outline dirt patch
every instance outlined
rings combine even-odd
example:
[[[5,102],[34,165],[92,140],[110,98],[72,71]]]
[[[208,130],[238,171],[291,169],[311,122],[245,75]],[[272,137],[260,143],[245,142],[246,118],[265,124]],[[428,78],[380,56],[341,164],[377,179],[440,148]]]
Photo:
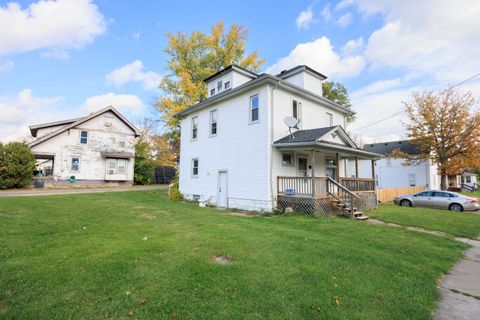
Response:
[[[139,216],[141,217],[148,220],[153,220],[157,218],[157,216],[153,214],[146,213]]]
[[[221,265],[227,265],[233,263],[233,259],[231,257],[225,256],[213,256],[212,258],[213,262],[214,262]]]

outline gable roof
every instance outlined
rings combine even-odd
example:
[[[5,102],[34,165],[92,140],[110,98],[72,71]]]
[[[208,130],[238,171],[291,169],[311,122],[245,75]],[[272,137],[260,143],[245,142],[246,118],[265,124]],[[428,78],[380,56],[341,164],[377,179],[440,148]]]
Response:
[[[100,115],[109,111],[113,113],[131,129],[135,132],[135,137],[139,137],[139,131],[137,128],[112,106],[109,106],[82,118],[78,118],[78,120],[72,123],[68,124],[61,128],[48,134],[33,141],[28,144],[31,148],[32,147],[52,138],[83,123]],[[70,120],[65,120],[68,121]]]
[[[38,130],[41,129],[62,125],[66,125],[80,120],[84,118],[85,117],[81,117],[79,118],[69,119],[51,122],[34,125],[29,126],[30,131],[32,136],[36,138]]]
[[[296,131],[274,142],[274,145],[279,145],[287,143],[289,144],[296,143],[320,142],[321,141],[325,143],[338,144],[338,143],[323,140],[324,137],[331,133],[337,132],[343,139],[347,141],[348,146],[354,148],[359,149],[354,142],[340,125],[336,126],[324,127],[320,128],[301,130]]]
[[[234,70],[244,75],[253,79],[259,76],[258,75],[258,74],[254,72],[244,68],[236,64],[233,64],[211,75],[203,80],[203,82],[208,82],[227,73],[231,70]]]
[[[365,144],[363,148],[364,150],[380,154],[386,155],[397,149],[403,152],[411,155],[419,153],[418,147],[409,140],[402,140],[400,141],[395,141],[378,143],[370,144]]]

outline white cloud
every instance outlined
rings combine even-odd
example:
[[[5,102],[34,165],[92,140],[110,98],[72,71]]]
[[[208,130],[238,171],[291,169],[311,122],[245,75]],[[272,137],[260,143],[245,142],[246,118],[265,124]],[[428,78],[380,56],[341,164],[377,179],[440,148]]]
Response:
[[[313,13],[312,6],[310,6],[305,10],[301,11],[297,18],[296,19],[296,25],[298,29],[309,29],[313,21],[314,15]]]
[[[96,36],[105,32],[106,24],[103,16],[91,0],[44,0],[30,4],[28,8],[22,9],[20,4],[12,2],[0,8],[0,20],[3,26],[9,26],[0,28],[0,55],[16,53],[42,49],[64,52],[73,49],[77,49],[92,42]]]
[[[321,13],[321,14],[323,18],[324,22],[328,23],[328,22],[332,21],[333,17],[330,10],[330,5],[328,4],[326,5],[325,5]]]
[[[62,97],[37,97],[32,95],[32,89],[23,89],[15,97],[5,96],[0,96],[0,115],[0,141],[4,142],[22,139],[29,137],[28,126],[34,124],[49,121],[52,114],[58,115],[58,105],[65,99]]]
[[[363,37],[359,37],[358,39],[353,40],[349,40],[342,49],[342,52],[345,54],[350,54],[363,47],[364,43]]]
[[[265,72],[272,73],[277,73],[285,69],[291,68],[296,66],[305,64],[322,73],[330,77],[335,77],[346,78],[358,75],[363,69],[365,64],[363,59],[360,55],[352,56],[348,55],[343,57],[338,55],[331,44],[329,39],[325,37],[322,37],[313,41],[299,44],[285,57],[280,59],[273,65],[268,68]]]
[[[353,17],[351,13],[349,12],[348,12],[339,17],[336,22],[339,26],[344,27],[348,26],[352,21]]]
[[[144,108],[144,104],[138,96],[126,94],[118,94],[110,92],[102,95],[93,96],[86,99],[86,100],[82,106],[82,109],[87,112],[90,113],[94,112],[106,107],[110,106],[114,107],[122,112],[130,112],[136,114],[140,114]]]
[[[158,73],[151,71],[143,71],[144,66],[141,60],[136,60],[131,63],[118,68],[106,75],[107,83],[119,87],[126,84],[130,82],[141,82],[145,90],[150,90],[157,89],[160,83],[161,77]]]
[[[0,62],[0,74],[8,73],[8,72],[12,70],[14,66],[14,62],[10,60],[6,60],[8,61]]]

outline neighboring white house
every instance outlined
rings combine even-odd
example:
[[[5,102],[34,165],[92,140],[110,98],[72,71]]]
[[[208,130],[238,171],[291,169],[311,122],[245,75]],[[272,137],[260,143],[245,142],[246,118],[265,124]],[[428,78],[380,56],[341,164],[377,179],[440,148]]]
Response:
[[[479,190],[480,188],[479,184],[478,183],[478,178],[477,174],[474,173],[469,171],[470,170],[465,170],[462,174],[460,180],[461,178],[461,184],[464,189],[467,189],[472,191]]]
[[[62,185],[81,184],[102,184],[106,183],[125,184],[132,184],[134,171],[134,145],[135,139],[138,135],[138,130],[113,107],[108,107],[84,117],[29,126],[31,133],[35,139],[29,145],[37,161],[38,175],[48,184]]]
[[[346,117],[351,114],[350,110],[324,98],[322,92],[322,82],[327,77],[306,66],[298,66],[277,75],[257,74],[233,65],[205,79],[208,87],[208,98],[180,113],[181,123],[180,176],[180,190],[187,199],[206,201],[221,207],[240,208],[250,210],[270,210],[275,206],[278,196],[288,194],[299,197],[309,195],[315,198],[327,195],[326,185],[327,175],[338,182],[344,177],[352,177],[349,164],[357,159],[374,159],[380,156],[358,148],[345,131]],[[298,129],[292,129],[292,135],[284,121],[287,117],[299,119]],[[371,192],[373,188],[372,172],[363,184],[371,182]]]
[[[440,177],[438,174],[437,165],[428,160],[418,164],[404,165],[405,159],[394,158],[388,157],[388,154],[397,149],[407,154],[414,155],[418,153],[416,146],[408,140],[396,141],[368,144],[364,144],[364,150],[384,155],[385,157],[376,162],[376,184],[378,188],[395,188],[416,187],[420,186],[429,189],[440,189]],[[368,168],[364,168],[369,165],[361,160],[359,166],[359,173],[360,177],[368,175]]]

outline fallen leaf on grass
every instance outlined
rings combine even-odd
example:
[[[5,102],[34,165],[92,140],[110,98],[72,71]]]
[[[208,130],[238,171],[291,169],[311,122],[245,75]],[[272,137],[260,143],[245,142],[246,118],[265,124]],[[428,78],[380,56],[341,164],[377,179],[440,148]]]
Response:
[[[333,297],[330,299],[334,301],[336,305],[339,305],[340,303],[340,301],[338,297],[336,296],[331,296]]]

